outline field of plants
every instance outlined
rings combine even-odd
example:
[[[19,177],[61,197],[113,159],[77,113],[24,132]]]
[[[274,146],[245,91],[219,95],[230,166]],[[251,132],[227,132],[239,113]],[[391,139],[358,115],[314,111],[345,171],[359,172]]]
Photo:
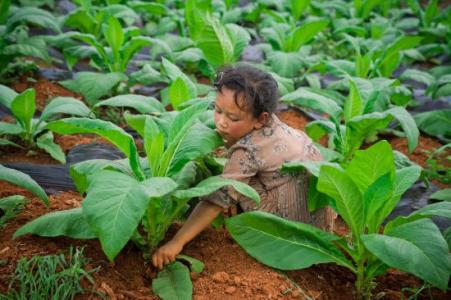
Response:
[[[257,0],[163,0],[149,1],[103,0],[0,0],[0,299],[414,299],[450,299],[449,282],[451,267],[451,10],[450,1],[426,0]],[[151,253],[175,234],[200,198],[228,185],[258,203],[259,193],[244,183],[219,177],[226,161],[223,142],[215,130],[213,115],[215,72],[224,65],[245,62],[270,73],[278,83],[281,98],[277,116],[288,125],[305,131],[320,149],[324,162],[299,161],[284,164],[281,171],[293,174],[309,173],[308,205],[310,212],[329,205],[338,213],[334,233],[306,224],[287,220],[261,211],[238,213],[235,207],[228,209],[184,249],[175,261],[159,271],[150,264]]]

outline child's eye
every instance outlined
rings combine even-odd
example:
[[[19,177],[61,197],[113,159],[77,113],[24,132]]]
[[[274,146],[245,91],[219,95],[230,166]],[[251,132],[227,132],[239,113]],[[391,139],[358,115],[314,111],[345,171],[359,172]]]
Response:
[[[235,117],[229,117],[229,118],[232,122],[236,122],[240,120],[239,119]]]

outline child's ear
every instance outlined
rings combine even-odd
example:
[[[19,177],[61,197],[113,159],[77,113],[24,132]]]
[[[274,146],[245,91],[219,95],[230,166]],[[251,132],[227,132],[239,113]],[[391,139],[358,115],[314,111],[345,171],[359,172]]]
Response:
[[[263,127],[269,120],[269,118],[270,116],[268,112],[263,112],[258,116],[257,121],[254,126],[256,128],[254,129],[259,129]]]

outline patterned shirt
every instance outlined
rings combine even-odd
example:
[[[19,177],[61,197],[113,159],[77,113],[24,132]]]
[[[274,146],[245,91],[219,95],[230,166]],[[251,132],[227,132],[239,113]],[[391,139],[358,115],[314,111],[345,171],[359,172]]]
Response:
[[[254,130],[243,137],[228,149],[228,159],[221,177],[237,180],[250,185],[259,193],[261,201],[258,207],[254,201],[243,196],[229,186],[223,188],[201,199],[211,202],[224,208],[228,207],[232,204],[239,204],[244,211],[248,211],[257,209],[275,214],[284,218],[313,224],[328,230],[333,230],[333,221],[337,215],[328,207],[317,210],[314,214],[310,214],[307,207],[307,193],[308,181],[306,175],[294,176],[279,171],[283,163],[295,161],[317,161],[323,159],[320,153],[311,140],[304,132],[294,129],[283,123],[273,114],[271,121],[260,129]]]

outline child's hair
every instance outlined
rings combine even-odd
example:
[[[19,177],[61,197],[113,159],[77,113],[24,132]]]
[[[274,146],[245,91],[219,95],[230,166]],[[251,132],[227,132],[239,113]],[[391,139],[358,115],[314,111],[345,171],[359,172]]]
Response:
[[[226,66],[222,68],[217,72],[217,76],[215,80],[214,85],[219,92],[224,86],[228,89],[234,91],[234,100],[237,106],[241,109],[250,108],[254,117],[258,117],[263,112],[273,113],[276,109],[279,97],[279,93],[277,83],[271,75],[261,70],[246,64],[238,64],[240,65]],[[244,104],[239,105],[238,98],[242,94],[244,97]]]

